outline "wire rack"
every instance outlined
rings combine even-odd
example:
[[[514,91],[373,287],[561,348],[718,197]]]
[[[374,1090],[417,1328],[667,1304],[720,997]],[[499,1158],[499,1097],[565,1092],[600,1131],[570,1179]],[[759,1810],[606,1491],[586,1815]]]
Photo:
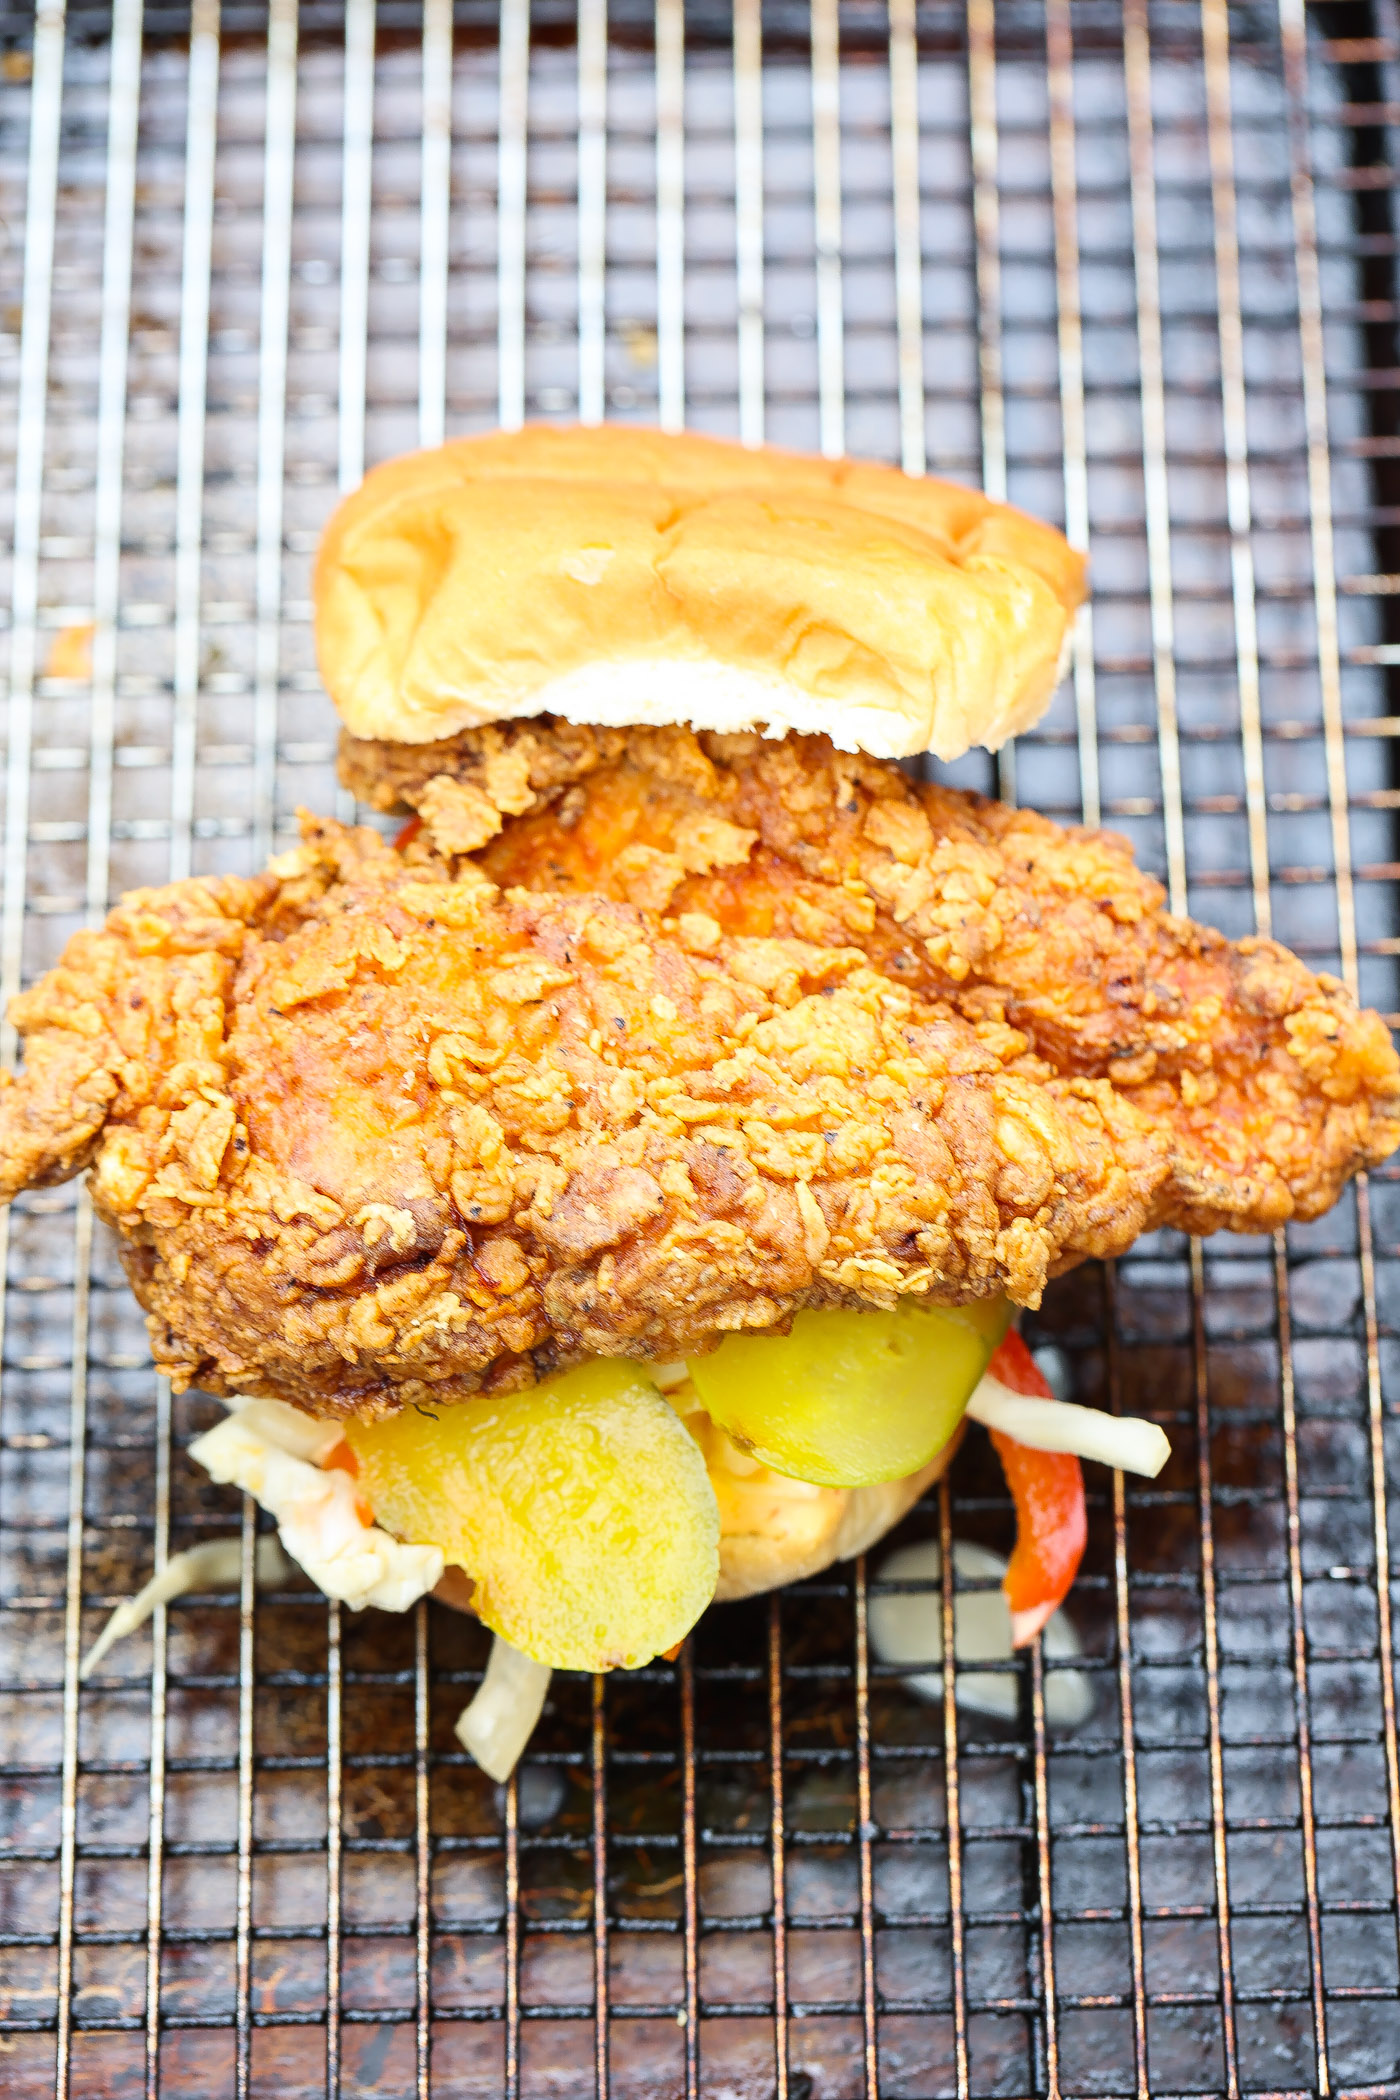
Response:
[[[309,647],[308,557],[338,490],[396,450],[523,416],[640,419],[878,456],[976,481],[1064,524],[1095,569],[1068,685],[1011,760],[966,760],[952,776],[1128,833],[1178,905],[1237,934],[1267,927],[1399,1019],[1400,381],[1392,196],[1400,43],[1395,6],[1169,0],[810,1],[578,0],[157,4],[0,6],[0,454],[10,515],[1,979],[8,996],[126,886],[257,864],[306,805],[336,807],[332,722]],[[1176,1456],[1151,1489],[1095,1477],[1086,1570],[1072,1600],[1094,1711],[1068,1733],[1047,1725],[1048,1661],[1019,1664],[1014,1724],[918,1700],[866,1640],[879,1554],[777,1598],[711,1612],[675,1664],[602,1680],[562,1676],[521,1774],[498,1790],[457,1750],[450,1730],[486,1659],[481,1629],[448,1613],[345,1615],[302,1587],[254,1592],[254,1513],[193,1478],[181,1448],[217,1410],[158,1382],[112,1250],[74,1187],[29,1195],[6,1225],[0,1559],[0,2093],[548,2096],[915,2100],[942,2094],[1400,2093],[1399,1821],[1393,1599],[1400,1196],[1382,1174],[1317,1224],[1269,1239],[1193,1244],[1168,1233],[1055,1286],[1037,1322],[1085,1398],[1158,1416]],[[78,1658],[107,1611],[179,1546],[243,1527],[243,1588],[170,1608],[79,1689]],[[984,1453],[971,1448],[908,1534],[1008,1545],[1011,1514]]]

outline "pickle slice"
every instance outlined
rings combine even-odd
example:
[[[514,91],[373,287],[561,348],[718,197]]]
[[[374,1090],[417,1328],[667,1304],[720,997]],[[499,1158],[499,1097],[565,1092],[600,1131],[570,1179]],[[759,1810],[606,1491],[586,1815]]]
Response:
[[[406,1540],[436,1544],[474,1580],[473,1606],[487,1625],[524,1653],[549,1666],[590,1671],[641,1665],[681,1640],[713,1597],[718,1574],[718,1509],[700,1449],[641,1369],[625,1361],[597,1359],[546,1379],[529,1390],[445,1406],[435,1415],[412,1408],[383,1421],[347,1423],[362,1486],[379,1523]]]
[[[855,1486],[902,1478],[924,1466],[948,1441],[1011,1318],[1012,1307],[1002,1298],[958,1308],[930,1308],[903,1301],[894,1312],[815,1309],[797,1313],[789,1335],[732,1333],[712,1353],[689,1362],[691,1376],[705,1410],[728,1434],[774,1471],[824,1486]]]

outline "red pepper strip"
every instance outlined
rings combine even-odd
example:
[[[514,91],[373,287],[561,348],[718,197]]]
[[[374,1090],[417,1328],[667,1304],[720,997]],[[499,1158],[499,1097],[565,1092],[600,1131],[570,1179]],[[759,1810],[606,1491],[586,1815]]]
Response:
[[[417,814],[408,820],[392,841],[395,850],[402,851],[415,839],[423,827],[424,820],[421,814]]]
[[[1019,1648],[1033,1641],[1070,1589],[1084,1553],[1087,1526],[1081,1466],[1076,1455],[1036,1451],[993,1429],[991,1436],[1016,1507],[1017,1541],[1002,1584],[1011,1612],[1013,1646]],[[1019,1395],[1054,1398],[1020,1335],[1012,1329],[993,1353],[987,1372]]]

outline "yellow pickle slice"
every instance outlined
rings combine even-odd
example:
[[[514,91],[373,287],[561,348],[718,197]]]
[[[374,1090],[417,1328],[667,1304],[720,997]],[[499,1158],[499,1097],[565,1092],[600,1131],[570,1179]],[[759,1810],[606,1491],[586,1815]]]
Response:
[[[473,1607],[489,1627],[526,1654],[551,1667],[591,1670],[641,1666],[682,1639],[712,1599],[718,1575],[719,1509],[696,1441],[639,1366],[617,1359],[595,1359],[522,1390],[346,1426],[363,1489],[379,1523],[404,1540],[435,1543],[474,1579]]]
[[[774,1471],[821,1485],[851,1487],[904,1478],[926,1464],[951,1437],[1013,1311],[1003,1298],[956,1308],[925,1307],[903,1300],[895,1311],[814,1309],[798,1312],[787,1335],[731,1333],[712,1353],[689,1360],[688,1369],[703,1407],[728,1435]]]

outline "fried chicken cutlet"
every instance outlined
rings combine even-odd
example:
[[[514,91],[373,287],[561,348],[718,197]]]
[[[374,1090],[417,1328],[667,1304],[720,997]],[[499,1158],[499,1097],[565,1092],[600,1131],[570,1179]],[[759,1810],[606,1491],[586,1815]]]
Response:
[[[588,1354],[677,1359],[735,1327],[773,1328],[803,1305],[882,1306],[903,1292],[950,1304],[1001,1292],[1035,1305],[1048,1277],[1088,1256],[1118,1253],[1152,1225],[1259,1230],[1327,1208],[1347,1178],[1400,1143],[1400,1065],[1383,1022],[1271,941],[1236,943],[1172,917],[1121,841],[911,782],[893,765],[839,753],[823,740],[592,731],[537,724],[420,747],[351,745],[349,777],[422,815],[399,851],[371,832],[305,820],[304,843],[256,879],[203,878],[134,894],[15,1004],[26,1069],[0,1092],[0,1198],[91,1168],[95,1206],[116,1229],[159,1364],[178,1386],[274,1396],[326,1413],[372,1412],[523,1384]]]
[[[1315,976],[1283,946],[1263,937],[1236,942],[1166,912],[1163,886],[1135,867],[1128,842],[1114,833],[1062,827],[1030,811],[912,780],[888,763],[837,751],[823,738],[696,735],[684,730],[598,731],[560,723],[503,725],[423,747],[342,740],[341,775],[372,806],[416,809],[441,851],[476,849],[479,863],[503,887],[599,893],[657,912],[702,939],[708,919],[726,935],[855,944],[886,979],[957,1013],[988,1050],[1038,1058],[1057,1079],[1108,1081],[1164,1138],[1168,1166],[1149,1218],[1194,1233],[1255,1232],[1326,1211],[1347,1179],[1400,1144],[1396,1054],[1380,1016],[1358,1012],[1336,979]]]

